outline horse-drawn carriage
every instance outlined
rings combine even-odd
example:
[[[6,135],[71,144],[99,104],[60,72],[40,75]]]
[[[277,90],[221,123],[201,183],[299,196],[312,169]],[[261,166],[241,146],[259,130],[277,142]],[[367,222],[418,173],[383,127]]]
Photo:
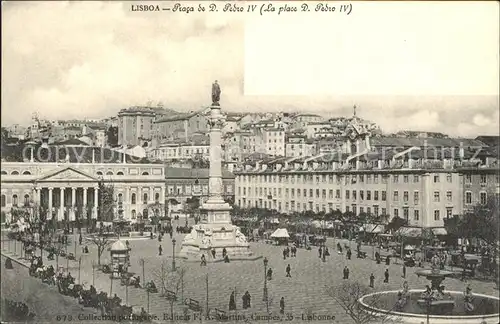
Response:
[[[128,286],[133,286],[136,288],[140,288],[140,278],[137,274],[137,276],[133,276],[135,275],[131,273],[123,273],[121,276],[121,285]]]

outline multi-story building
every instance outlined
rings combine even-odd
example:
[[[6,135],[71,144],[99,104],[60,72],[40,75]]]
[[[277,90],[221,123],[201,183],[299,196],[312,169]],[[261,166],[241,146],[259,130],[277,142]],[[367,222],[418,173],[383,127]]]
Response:
[[[195,112],[179,114],[172,116],[167,116],[158,119],[154,122],[155,126],[155,136],[159,142],[164,139],[183,139],[188,140],[194,133],[207,133],[209,130],[208,122],[203,113],[205,109]]]
[[[153,138],[154,130],[154,121],[162,115],[161,109],[155,109],[151,107],[146,107],[136,106],[121,110],[118,114],[118,144],[123,146],[128,145],[141,145],[145,142],[149,141]]]
[[[92,139],[92,145],[100,147],[103,147],[107,145],[107,138],[106,131],[107,133],[107,128],[106,124],[100,123],[87,123],[83,128],[83,134],[88,137]]]
[[[464,212],[464,190],[460,168],[467,163],[483,164],[488,163],[488,157],[478,156],[475,150],[462,144],[461,149],[446,145],[459,143],[445,138],[438,151],[421,143],[413,142],[410,147],[402,147],[398,150],[380,150],[372,145],[369,130],[355,120],[345,130],[345,145],[339,151],[332,154],[321,154],[316,157],[267,160],[245,165],[239,169],[235,170],[236,204],[242,207],[259,207],[279,210],[286,213],[310,210],[315,212],[337,210],[344,212],[365,213],[377,215],[385,215],[387,220],[395,216],[401,217],[408,220],[410,226],[429,227],[443,227],[443,219]]]
[[[209,148],[209,138],[206,136],[196,136],[187,142],[183,140],[177,140],[167,141],[152,149],[149,153],[150,158],[156,159],[164,161],[173,160],[196,159],[203,159],[208,160],[210,155]]]
[[[286,139],[285,150],[285,157],[307,157],[316,155],[316,143],[312,140],[308,139],[303,135],[288,135]]]
[[[165,173],[163,164],[157,164],[137,163],[132,157],[103,148],[99,148],[67,146],[63,148],[51,146],[47,147],[37,146],[30,153],[30,149],[24,150],[25,154],[30,155],[29,162],[4,162],[1,166],[2,182],[1,191],[1,206],[9,221],[12,208],[23,208],[34,204],[45,207],[47,219],[74,221],[78,219],[84,220],[97,219],[97,208],[99,204],[99,190],[100,184],[113,187],[113,192],[116,203],[113,207],[115,216],[135,222],[138,214],[158,202],[164,203],[165,191]],[[60,162],[60,157],[65,155],[66,159]]]
[[[209,169],[183,168],[166,168],[166,180],[165,184],[167,196],[166,200],[175,200],[177,204],[185,205],[186,201],[191,198],[198,198],[201,204],[208,199],[209,189]],[[223,188],[223,198],[228,201],[234,202],[234,175],[223,168],[222,172]]]
[[[465,211],[470,211],[475,205],[482,204],[486,204],[489,197],[493,196],[500,197],[500,166],[496,163],[492,163],[491,165],[480,167],[473,165],[465,166],[458,169],[460,177],[460,183],[463,187],[462,203]]]
[[[305,132],[307,137],[312,139],[331,137],[333,136],[333,128],[330,123],[325,121],[326,122],[312,122],[305,125]]]
[[[296,129],[301,128],[305,128],[309,123],[318,122],[322,122],[324,118],[318,115],[314,114],[309,114],[306,113],[302,114],[298,114],[294,116],[291,128]]]
[[[285,132],[283,129],[275,128],[265,128],[260,131],[261,132],[257,131],[257,134],[263,136],[264,150],[262,153],[265,153],[271,156],[285,156]]]

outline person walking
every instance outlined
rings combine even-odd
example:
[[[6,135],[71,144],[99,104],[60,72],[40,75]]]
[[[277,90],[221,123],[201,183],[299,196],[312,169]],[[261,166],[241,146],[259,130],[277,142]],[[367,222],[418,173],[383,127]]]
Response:
[[[351,254],[352,255],[351,249],[347,249],[346,255],[348,260],[352,259],[351,258]]]
[[[158,249],[159,253],[159,256],[163,255],[162,254],[162,247],[160,244]]]
[[[285,302],[284,297],[281,297],[280,304],[280,314],[284,314],[285,304]]]
[[[384,278],[384,283],[389,283],[389,272],[387,268],[384,273],[384,274],[385,280]]]
[[[369,285],[370,288],[374,288],[374,281],[375,277],[374,277],[373,273],[371,273],[369,282],[370,282]]]
[[[345,266],[343,270],[343,279],[348,279],[349,277],[349,270],[347,266]]]
[[[318,252],[320,260],[322,257],[322,247],[319,247]]]
[[[273,272],[271,268],[269,268],[267,272],[267,279],[268,281],[272,280],[272,274]]]
[[[231,310],[229,311],[236,310],[235,296],[235,292],[233,290],[230,296],[229,306],[229,310]]]
[[[286,260],[286,258],[287,252],[286,254],[286,249],[284,249],[283,252],[283,259]]]
[[[291,270],[290,264],[288,264],[286,268],[286,277],[290,277],[291,278],[290,272]]]
[[[403,271],[402,277],[405,278],[406,278],[406,268],[405,264],[403,264],[402,273]]]
[[[213,247],[211,251],[213,259],[217,258],[216,257],[216,251]]]

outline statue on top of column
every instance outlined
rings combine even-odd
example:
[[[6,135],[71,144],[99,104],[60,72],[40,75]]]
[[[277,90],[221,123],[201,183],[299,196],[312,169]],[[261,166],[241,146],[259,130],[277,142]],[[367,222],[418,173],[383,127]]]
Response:
[[[221,90],[217,80],[215,80],[215,81],[212,85],[212,105],[215,106],[220,106],[220,103],[219,105]]]

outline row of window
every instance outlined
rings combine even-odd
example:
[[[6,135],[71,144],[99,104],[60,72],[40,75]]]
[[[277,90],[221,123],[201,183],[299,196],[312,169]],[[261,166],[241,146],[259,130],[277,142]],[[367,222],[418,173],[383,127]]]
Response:
[[[480,183],[483,184],[487,184],[488,182],[488,178],[486,174],[481,174],[480,177]],[[465,177],[465,182],[469,184],[472,183],[472,175],[470,174],[466,174]],[[495,182],[498,184],[500,181],[500,177],[497,173],[495,176]]]
[[[242,182],[246,182],[267,183],[267,182],[278,183],[313,182],[315,178],[316,183],[335,183],[340,184],[343,177],[345,185],[358,183],[374,184],[380,183],[387,183],[389,175],[379,175],[377,174],[373,175],[369,174],[355,175],[335,175],[331,174],[329,175],[323,174],[323,175],[303,174],[291,174],[286,175],[282,174],[283,175],[243,175],[239,176]],[[420,175],[413,175],[412,181],[417,184],[420,180]],[[399,175],[392,175],[393,183],[399,183]],[[403,183],[409,183],[410,175],[403,175]],[[439,175],[434,175],[434,181],[439,183]],[[451,182],[452,177],[449,173],[446,178]]]
[[[19,203],[19,198],[17,194],[14,194],[12,197],[12,206],[17,207],[18,207]],[[30,204],[30,196],[29,194],[25,194],[24,197],[24,206],[29,206]],[[1,194],[1,207],[6,207],[6,195]]]
[[[375,216],[387,215],[387,211],[386,208],[381,208],[377,205],[373,205],[373,211],[371,207],[366,207],[366,212],[364,207],[358,207],[354,204],[346,207],[346,212],[352,212],[357,215],[363,213],[372,214]],[[302,203],[302,210],[304,211],[309,210],[317,212],[323,211],[324,212],[333,211],[334,207],[332,203],[328,203],[328,210],[326,205],[323,203],[321,210],[319,204],[313,204],[313,202]],[[254,202],[256,207],[265,208],[271,208],[279,210],[282,210],[282,202],[277,201],[269,202],[260,199]],[[301,211],[301,204],[296,201],[284,202],[285,211]],[[238,200],[238,205],[245,207],[253,207],[251,199],[247,202],[245,198]],[[413,221],[420,221],[420,210],[413,210]],[[409,221],[409,208],[403,208],[403,218]],[[446,218],[449,218],[453,216],[453,208],[446,208]],[[440,210],[434,210],[434,220],[439,221],[441,217],[440,214]],[[392,216],[399,217],[399,208],[394,208]],[[338,204],[335,209],[340,210]]]
[[[294,189],[284,188],[285,198],[295,198],[308,197],[308,191],[310,198],[320,198],[327,199],[327,189],[308,189]],[[370,190],[365,191],[361,190],[358,191],[354,190],[345,190],[345,199],[357,200],[358,196],[357,197],[358,192],[361,200],[377,200],[386,201],[386,191],[373,191],[373,197]],[[259,188],[255,187],[254,193],[258,196],[276,196],[281,197],[282,193],[282,188]],[[330,189],[328,192],[328,199],[341,199],[341,190],[336,188],[334,198],[334,190]],[[418,191],[414,191],[413,196],[414,204],[418,204],[420,195]],[[446,191],[446,201],[452,202],[453,198],[452,191]],[[440,191],[434,191],[434,202],[440,202]],[[409,191],[403,191],[403,201],[408,203],[409,197]],[[393,201],[399,201],[399,191],[393,191]],[[247,187],[243,187],[243,196],[246,196],[247,192]],[[242,188],[238,186],[238,195],[241,195]],[[252,192],[251,187],[248,187],[248,192],[251,196]]]
[[[100,176],[104,175],[103,172],[97,170],[96,175]],[[17,171],[13,171],[12,170],[11,175],[19,175],[20,173]],[[21,174],[25,175],[31,175],[31,172],[27,171],[25,171]],[[119,171],[115,174],[117,175],[123,176],[125,174],[121,171]],[[106,171],[106,175],[114,175],[114,173],[112,171],[108,171],[107,173]],[[2,176],[3,175],[7,175],[8,173],[5,171],[1,171]],[[149,173],[147,172],[142,172],[142,175],[149,175]]]

